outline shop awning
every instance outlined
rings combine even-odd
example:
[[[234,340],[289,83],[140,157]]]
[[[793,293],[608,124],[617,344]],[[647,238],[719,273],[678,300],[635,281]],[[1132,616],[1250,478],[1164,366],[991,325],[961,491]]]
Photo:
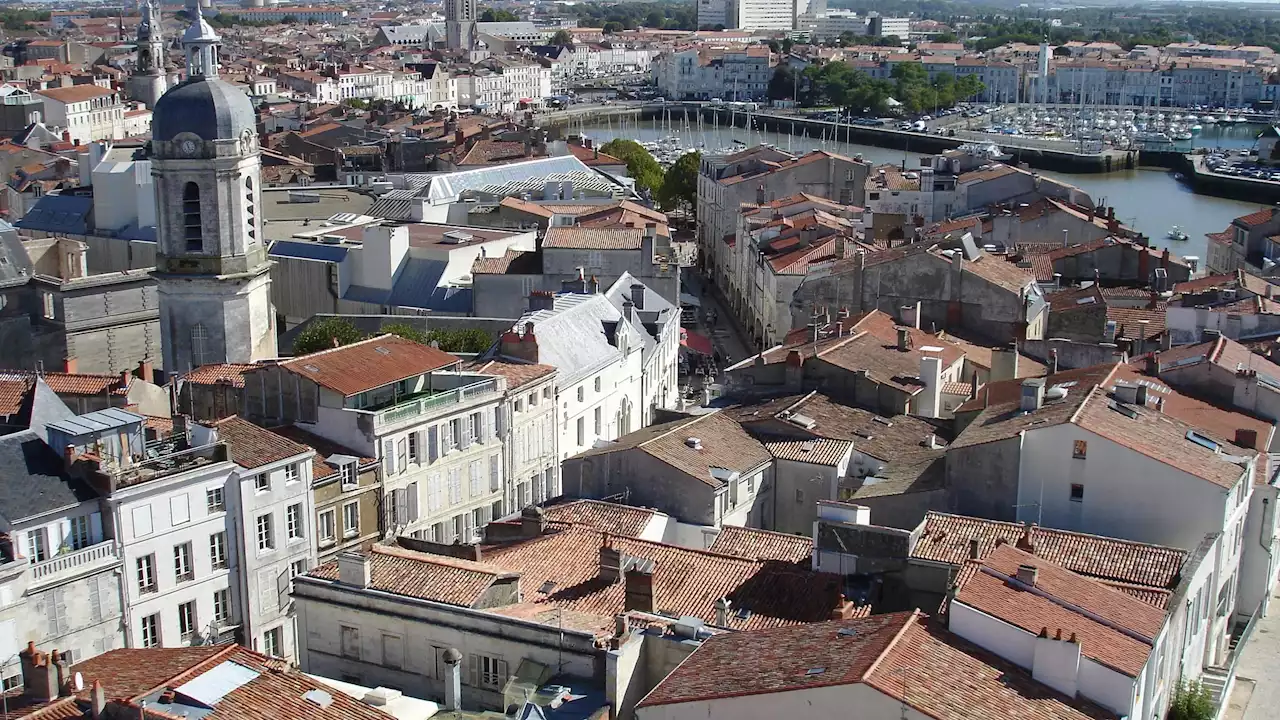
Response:
[[[681,345],[695,352],[703,355],[710,356],[714,354],[714,350],[711,340],[705,336],[682,328],[681,331]]]

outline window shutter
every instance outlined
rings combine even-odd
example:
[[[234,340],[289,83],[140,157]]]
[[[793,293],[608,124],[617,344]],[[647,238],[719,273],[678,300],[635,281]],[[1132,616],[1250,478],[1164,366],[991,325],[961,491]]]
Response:
[[[496,664],[498,683],[499,688],[504,685],[508,674],[508,666],[506,660],[497,660]]]
[[[103,534],[101,513],[95,512],[90,515],[90,544],[96,544],[103,541]]]
[[[492,411],[487,409],[480,412],[481,424],[481,435],[480,442],[485,443],[492,441],[493,424],[492,421]]]
[[[427,449],[429,462],[435,462],[439,455],[439,426],[433,425],[428,428],[427,435]]]
[[[391,475],[395,474],[395,444],[393,440],[389,439],[383,441],[383,451],[384,471],[386,475]]]
[[[494,411],[494,431],[496,435],[500,437],[504,435],[507,424],[507,406],[498,406]]]
[[[393,491],[395,499],[395,506],[396,524],[399,525],[407,524],[409,518],[407,493],[405,489],[398,489]]]
[[[473,440],[471,416],[469,416],[461,421],[462,433],[461,449],[465,449],[469,448]]]
[[[479,669],[479,656],[475,654],[468,654],[468,684],[474,687],[480,686]]]
[[[500,489],[499,468],[500,460],[498,455],[492,455],[489,460],[490,478],[490,491],[495,492]]]
[[[92,577],[88,579],[90,599],[91,619],[92,623],[98,623],[102,621],[103,615],[101,601],[101,594],[99,584],[99,577]]]
[[[51,556],[58,552],[62,546],[71,547],[72,543],[71,532],[71,524],[69,519],[63,519],[58,521],[58,533],[59,537],[56,540],[56,544],[52,544],[49,550]]]
[[[407,502],[408,522],[413,522],[419,519],[419,507],[418,486],[418,482],[411,482],[407,487]]]
[[[398,472],[402,474],[407,471],[408,467],[407,458],[407,437],[402,437],[397,444],[397,462]]]
[[[18,552],[21,557],[30,558],[31,556],[27,532],[18,532],[16,533],[18,540]]]
[[[277,607],[286,608],[289,601],[289,595],[291,587],[290,569],[286,569],[277,575],[276,580]]]

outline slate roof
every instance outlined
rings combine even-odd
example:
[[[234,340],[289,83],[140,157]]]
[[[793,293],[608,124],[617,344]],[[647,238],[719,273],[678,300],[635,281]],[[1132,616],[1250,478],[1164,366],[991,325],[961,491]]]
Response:
[[[55,451],[33,431],[27,430],[0,437],[0,468],[3,468],[4,481],[0,483],[0,515],[10,524],[64,508],[73,507],[82,502],[95,499],[98,495],[87,483],[68,474],[61,454]]]
[[[922,530],[911,554],[916,559],[962,565],[969,561],[970,541],[978,540],[978,558],[986,557],[1000,544],[1017,544],[1029,533],[1029,550],[1037,556],[1080,575],[1107,582],[1124,583],[1166,590],[1173,590],[1179,582],[1188,554],[1185,550],[1088,534],[930,511],[922,523]]]
[[[302,356],[280,363],[279,367],[311,380],[324,387],[347,396],[352,395],[446,367],[459,362],[457,358],[436,348],[424,345],[389,334],[385,334],[359,342]]]
[[[957,579],[953,602],[959,602],[1036,635],[1045,627],[1051,636],[1076,637],[1080,644],[1081,654],[1130,677],[1137,677],[1150,656],[1155,641],[1165,623],[1167,613],[1125,593],[1099,582],[1085,578],[1048,561],[1005,544],[997,547],[982,560],[965,568]],[[1018,582],[1010,582],[1022,565],[1037,568],[1033,592]]]
[[[534,323],[540,363],[556,367],[560,372],[560,383],[564,386],[571,386],[604,365],[617,361],[622,355],[608,340],[605,324],[619,322],[622,314],[602,295],[562,293],[555,296],[553,309],[527,312],[514,324],[513,329],[523,330],[530,321]]]
[[[369,552],[371,575],[370,588],[415,598],[465,607],[473,607],[496,580],[513,576],[501,568],[492,565],[414,551],[392,546],[375,545]],[[322,580],[337,580],[339,575],[337,560],[316,567],[309,575]]]
[[[968,642],[916,611],[752,632],[724,633],[709,638],[638,704],[638,708],[856,684],[869,685],[899,703],[935,720],[968,720],[1003,717],[1025,720],[1117,720],[1114,714],[1086,701],[1069,698],[1033,680],[1028,672]],[[804,695],[795,695],[792,707],[803,713]]]

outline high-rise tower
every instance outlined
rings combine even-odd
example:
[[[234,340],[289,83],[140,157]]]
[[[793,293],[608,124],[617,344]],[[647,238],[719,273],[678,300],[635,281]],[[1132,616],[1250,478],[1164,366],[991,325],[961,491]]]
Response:
[[[270,301],[270,266],[261,236],[260,205],[260,162],[254,110],[247,96],[238,88],[218,78],[220,38],[197,11],[196,20],[183,36],[188,79],[167,92],[158,102],[153,114],[151,157],[157,208],[158,240],[157,265],[154,275],[158,282],[164,370],[181,374],[201,365],[226,362],[245,363],[276,356],[274,311]]]

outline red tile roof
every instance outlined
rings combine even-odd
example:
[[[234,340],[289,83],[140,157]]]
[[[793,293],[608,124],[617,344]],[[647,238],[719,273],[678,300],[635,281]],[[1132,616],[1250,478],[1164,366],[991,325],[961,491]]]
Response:
[[[794,693],[788,706],[799,716],[809,715],[806,696],[797,693],[806,689],[865,684],[925,716],[937,720],[973,720],[977,718],[1017,718],[1021,720],[1115,720],[1115,715],[1087,701],[1069,698],[1033,680],[1026,671],[960,638],[917,611],[769,630],[718,634],[708,639],[638,704],[638,708],[779,693]]]
[[[1017,544],[1028,540],[1033,554],[1078,574],[1100,580],[1171,590],[1178,584],[1188,553],[1181,549],[1054,529],[930,511],[925,516],[922,532],[910,555],[917,559],[961,565],[970,560],[970,541],[978,540],[978,558],[986,557],[1000,544]]]
[[[758,560],[772,560],[796,563],[808,566],[812,556],[813,542],[811,537],[737,526],[724,526],[709,549],[713,552]]]
[[[621,250],[641,250],[644,228],[613,227],[605,228],[570,226],[558,226],[547,229],[542,248],[559,249]]]
[[[1246,227],[1253,227],[1262,225],[1272,220],[1276,212],[1276,208],[1263,208],[1253,213],[1235,218],[1234,222],[1242,225]]]
[[[370,587],[380,591],[470,608],[479,601],[496,580],[514,576],[498,566],[414,551],[392,546],[374,545],[369,554],[371,576]],[[336,560],[317,567],[308,575],[325,580],[336,580],[340,577]]]
[[[1053,563],[1005,544],[997,547],[983,560],[966,567],[958,579],[953,601],[963,604],[1034,634],[1047,627],[1050,636],[1075,637],[1079,640],[1082,654],[1131,677],[1137,677],[1150,657],[1154,642],[1166,622],[1166,613],[1121,591],[1071,572]],[[1009,579],[1016,576],[1021,566],[1035,567],[1037,571],[1034,583],[1035,592]]]
[[[504,376],[508,381],[508,390],[515,390],[527,384],[544,378],[556,372],[556,367],[543,364],[524,363],[500,358],[473,362],[463,366],[471,372]]]
[[[231,460],[241,467],[250,470],[308,453],[310,449],[281,435],[258,426],[237,416],[232,416],[212,424],[217,432],[219,440],[226,443]]]
[[[127,394],[128,386],[120,374],[111,375],[95,374],[51,372],[36,373],[32,371],[4,369],[0,371],[0,381],[20,382],[25,381],[29,386],[38,374],[55,393],[61,395],[80,395],[89,396],[111,394]],[[132,382],[132,375],[128,382]]]
[[[459,363],[457,358],[438,349],[393,335],[387,334],[337,348],[317,352],[280,363],[280,367],[345,396],[349,396]]]
[[[358,458],[358,469],[364,469],[378,464],[378,459],[370,457],[361,457],[359,453],[327,439],[304,430],[295,425],[271,428],[271,432],[315,450],[316,454],[312,460],[312,481],[336,476],[339,472],[338,468],[328,464],[325,459],[335,455],[343,455]]]
[[[222,363],[201,366],[185,375],[183,379],[187,382],[204,385],[228,384],[236,388],[244,388],[244,374],[258,366],[251,364],[241,364]]]
[[[751,610],[748,619],[733,618],[731,625],[739,630],[824,621],[842,604],[839,577],[798,568],[790,564],[751,560],[632,538],[613,536],[577,524],[554,530],[538,538],[486,550],[485,562],[521,574],[522,595],[526,600],[609,617],[622,612],[624,583],[605,583],[599,575],[599,551],[606,541],[625,556],[653,561],[654,609],[678,616],[689,615],[714,623],[716,599],[728,597],[735,607]],[[869,607],[852,610],[867,613]]]
[[[552,522],[581,525],[614,535],[629,537],[639,537],[649,525],[656,513],[652,510],[594,500],[576,500],[543,508],[545,518]]]

